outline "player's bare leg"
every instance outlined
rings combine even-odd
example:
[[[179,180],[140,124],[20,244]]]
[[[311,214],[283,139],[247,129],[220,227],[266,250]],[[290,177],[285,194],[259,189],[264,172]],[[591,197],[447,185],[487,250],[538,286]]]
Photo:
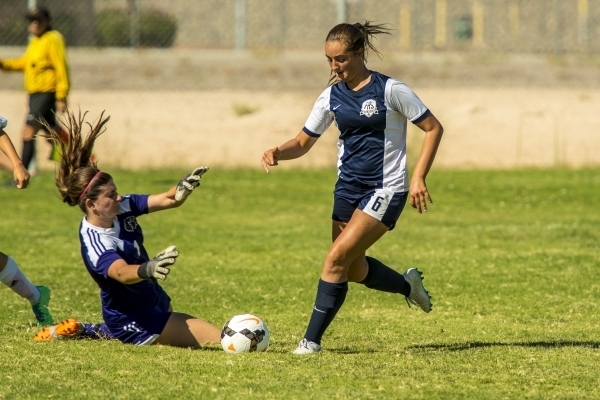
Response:
[[[207,322],[186,314],[182,313],[173,312],[161,334],[155,342],[157,344],[168,345],[180,347],[197,347],[204,344],[216,344],[220,342],[220,338],[221,330],[215,326]]]
[[[343,304],[348,290],[348,282],[350,278],[357,279],[366,276],[364,258],[365,251],[390,229],[374,218],[359,210],[355,210],[350,221],[346,225],[333,221],[332,236],[334,240],[326,257],[319,282],[315,303],[306,333],[293,354],[315,354],[321,351],[321,339],[325,331]],[[352,266],[352,272],[348,272]]]
[[[426,292],[420,282],[420,275],[418,285],[410,269],[404,275],[386,266],[379,261],[365,255],[367,249],[383,236],[389,229],[386,225],[360,210],[355,210],[350,221],[345,224],[341,222],[333,221],[332,230],[333,243],[327,255],[323,268],[318,288],[316,301],[306,334],[293,354],[313,354],[321,351],[320,343],[322,336],[344,302],[347,291],[347,285],[349,281],[359,282],[372,289],[388,292],[402,294],[412,301],[415,293],[422,302],[417,304],[425,311],[429,312],[431,308],[428,295],[422,296]],[[415,285],[415,291],[411,294],[411,285]],[[412,275],[406,276],[410,270]]]
[[[338,282],[347,282],[349,279],[349,270],[352,265],[353,269],[352,275],[355,278],[359,277],[363,272],[366,277],[366,272],[364,264],[360,261],[359,256],[364,256],[366,250],[370,247],[390,229],[379,221],[362,211],[357,209],[353,214],[351,219],[339,233],[330,248],[325,260],[322,271],[321,279],[327,282],[337,283]],[[334,231],[337,228],[334,220]]]
[[[366,253],[363,251],[360,255],[355,258],[350,265],[348,269],[348,282],[359,282],[365,279],[368,273],[369,268],[365,257]],[[345,228],[348,222],[332,221],[332,243],[334,243],[339,235],[340,235]]]

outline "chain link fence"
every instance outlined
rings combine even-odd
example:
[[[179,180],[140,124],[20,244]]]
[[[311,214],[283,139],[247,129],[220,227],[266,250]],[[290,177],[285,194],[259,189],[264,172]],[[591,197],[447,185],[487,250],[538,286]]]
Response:
[[[591,54],[600,51],[600,0],[301,0],[172,0],[168,2],[161,0],[38,0],[36,4],[47,6],[53,14],[54,28],[63,33],[69,47],[100,47],[226,49],[274,49],[278,50],[319,49],[328,30],[339,21],[354,22],[368,20],[388,23],[394,30],[393,35],[380,37],[377,45],[383,49],[420,51],[482,51],[528,53],[574,53]],[[24,18],[28,5],[35,4],[36,0],[1,0],[0,5],[0,46],[22,46],[27,44],[27,24]]]

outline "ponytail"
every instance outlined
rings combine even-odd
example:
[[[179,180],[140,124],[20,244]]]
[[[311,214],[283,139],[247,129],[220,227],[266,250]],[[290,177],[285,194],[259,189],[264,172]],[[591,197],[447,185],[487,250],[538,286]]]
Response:
[[[100,187],[112,180],[110,175],[98,169],[96,162],[92,160],[92,152],[95,141],[105,130],[105,125],[111,117],[104,118],[104,111],[94,125],[84,121],[87,112],[82,115],[80,110],[77,118],[72,111],[68,111],[66,121],[61,121],[67,127],[68,135],[68,141],[61,140],[60,136],[46,121],[42,121],[48,131],[46,135],[56,145],[60,147],[61,157],[56,173],[55,182],[64,202],[71,206],[79,205],[83,212],[86,212],[85,203],[86,199],[96,200],[101,192]],[[81,134],[84,123],[89,127],[89,133],[85,137]]]

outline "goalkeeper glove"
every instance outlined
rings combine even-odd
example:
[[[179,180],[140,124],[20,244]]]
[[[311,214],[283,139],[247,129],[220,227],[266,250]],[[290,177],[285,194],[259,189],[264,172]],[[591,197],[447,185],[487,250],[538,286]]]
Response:
[[[165,280],[170,271],[170,267],[174,264],[179,254],[175,246],[169,246],[169,247],[158,253],[152,260],[145,262],[138,267],[138,276],[143,279],[147,280],[151,280],[152,277],[161,280]]]
[[[200,185],[200,181],[203,174],[207,172],[209,168],[204,166],[200,166],[193,170],[191,174],[185,175],[177,185],[176,189],[175,198],[176,201],[183,201],[194,189]]]

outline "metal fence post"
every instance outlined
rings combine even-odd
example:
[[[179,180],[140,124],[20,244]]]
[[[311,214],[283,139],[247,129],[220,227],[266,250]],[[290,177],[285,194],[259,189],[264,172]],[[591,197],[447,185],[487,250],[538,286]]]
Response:
[[[578,0],[578,42],[582,50],[588,52],[588,25],[589,5],[588,0]]]
[[[139,11],[135,0],[128,0],[130,12],[130,46],[133,48],[138,48],[140,44],[139,19]]]
[[[347,5],[346,0],[337,0],[337,22],[338,24],[347,22]]]
[[[409,50],[411,47],[411,12],[412,14],[411,5],[409,2],[402,2],[400,6],[400,22],[399,20],[400,34],[399,40],[400,42],[400,48],[403,50]]]
[[[246,0],[235,0],[235,7],[234,11],[235,15],[235,41],[234,46],[236,51],[243,51],[246,46],[246,6]]]
[[[473,44],[476,46],[480,46],[484,44],[485,7],[482,0],[476,0],[473,4]]]
[[[434,44],[436,48],[441,49],[446,46],[447,36],[447,0],[436,0],[435,5],[435,33]]]
[[[510,38],[512,41],[513,46],[517,44],[519,37],[519,30],[520,28],[519,23],[520,18],[519,13],[520,13],[519,9],[519,5],[517,0],[512,0],[509,4],[508,17],[508,21]]]

